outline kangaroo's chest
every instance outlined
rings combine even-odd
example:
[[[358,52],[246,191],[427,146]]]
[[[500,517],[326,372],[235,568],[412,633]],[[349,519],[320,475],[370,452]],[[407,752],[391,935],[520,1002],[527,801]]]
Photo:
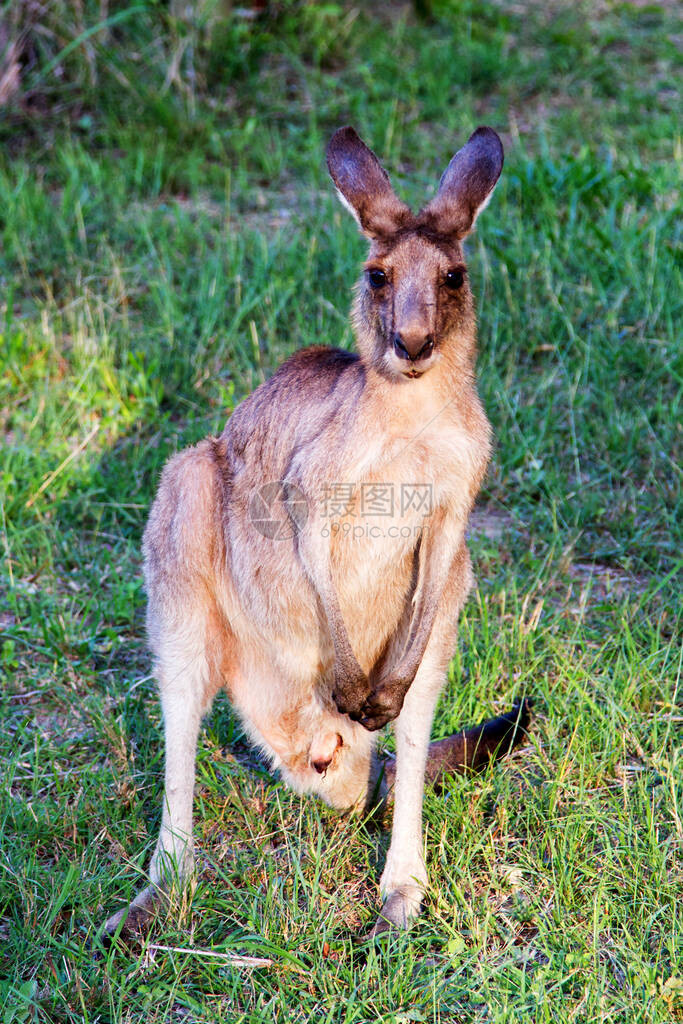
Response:
[[[340,563],[345,560],[348,570],[356,561],[377,566],[401,561],[403,554],[416,546],[425,526],[436,509],[448,509],[454,516],[466,518],[486,457],[476,439],[464,429],[454,426],[437,431],[426,428],[422,434],[399,433],[370,442],[338,472],[338,480],[328,481],[321,490],[318,509],[322,526]]]
[[[329,487],[321,507],[320,526],[330,539],[333,574],[345,623],[357,656],[372,661],[404,614],[416,586],[418,552],[422,535],[436,509],[445,507],[465,524],[471,500],[472,457],[470,440],[463,431],[442,429],[438,437],[425,430],[423,438],[398,435],[373,448],[372,442],[348,468],[344,479]]]

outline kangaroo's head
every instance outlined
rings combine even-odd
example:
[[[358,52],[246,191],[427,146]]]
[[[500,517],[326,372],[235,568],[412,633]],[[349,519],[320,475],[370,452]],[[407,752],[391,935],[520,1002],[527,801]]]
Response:
[[[468,283],[462,241],[472,229],[479,211],[487,204],[503,167],[503,148],[497,133],[488,127],[478,127],[464,147],[455,154],[442,177],[436,197],[415,215],[394,193],[387,174],[376,157],[350,126],[335,132],[327,149],[328,167],[341,198],[371,243],[354,306],[354,322],[362,358],[384,376],[401,382],[422,376],[449,354],[451,363],[470,366],[475,350],[475,319],[471,292]]]

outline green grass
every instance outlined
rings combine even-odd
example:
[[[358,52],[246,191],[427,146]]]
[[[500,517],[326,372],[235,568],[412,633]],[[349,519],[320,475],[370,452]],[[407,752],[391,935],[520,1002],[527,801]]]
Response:
[[[432,21],[418,22],[408,8],[281,3],[262,21],[200,15],[189,25],[148,0],[138,5],[54,4],[29,48],[20,91],[0,113],[0,587],[1,752],[5,782],[0,795],[0,1018],[4,1021],[656,1021],[683,1019],[681,671],[681,294],[676,231],[680,154],[674,5],[434,3]],[[537,703],[531,740],[523,751],[475,779],[457,778],[426,800],[425,836],[432,886],[422,918],[411,932],[375,949],[356,942],[374,914],[386,833],[295,797],[253,761],[226,701],[218,701],[202,735],[197,782],[198,882],[151,931],[150,946],[94,957],[97,925],[139,888],[159,823],[162,758],[160,716],[144,641],[139,539],[161,467],[169,453],[220,427],[233,406],[296,348],[318,342],[352,346],[346,314],[363,244],[325,177],[323,150],[331,130],[350,121],[379,152],[407,199],[420,203],[474,125],[490,122],[506,139],[504,177],[468,248],[480,322],[479,386],[498,441],[472,543],[478,578],[433,732],[441,736],[530,694]],[[266,957],[273,963],[257,969],[154,945]],[[7,22],[16,31],[21,5],[5,6]]]

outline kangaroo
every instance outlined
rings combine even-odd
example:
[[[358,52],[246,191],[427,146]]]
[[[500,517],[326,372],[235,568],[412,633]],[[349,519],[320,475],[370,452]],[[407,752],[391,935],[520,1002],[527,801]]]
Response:
[[[295,791],[314,793],[339,810],[363,807],[393,791],[393,821],[390,847],[380,882],[383,905],[375,931],[408,926],[419,912],[427,884],[422,833],[424,779],[478,764],[518,743],[529,720],[527,703],[476,729],[429,745],[433,714],[455,646],[458,617],[473,580],[464,532],[489,460],[491,431],[475,387],[476,322],[462,244],[493,190],[503,167],[503,146],[493,129],[480,126],[452,159],[431,202],[415,215],[395,194],[383,167],[350,126],[334,133],[327,150],[328,167],[339,194],[371,244],[351,312],[358,354],[317,345],[297,352],[233,411],[222,433],[172,457],[164,469],[143,540],[148,632],[162,704],[166,747],[165,784],[161,830],[149,871],[151,885],[105,924],[105,933],[141,928],[174,878],[186,879],[193,869],[192,814],[196,745],[201,722],[218,690],[225,687],[251,738]],[[397,756],[382,766],[374,748],[378,729],[393,721]]]

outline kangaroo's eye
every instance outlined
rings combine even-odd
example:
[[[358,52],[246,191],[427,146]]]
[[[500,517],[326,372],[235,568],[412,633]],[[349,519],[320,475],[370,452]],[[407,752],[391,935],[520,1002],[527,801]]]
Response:
[[[373,289],[379,289],[385,286],[387,282],[387,278],[385,272],[379,269],[370,269],[368,272],[368,278],[370,285]]]
[[[446,286],[451,290],[456,291],[461,287],[464,281],[464,270],[460,269],[454,269],[446,273],[445,282]]]

